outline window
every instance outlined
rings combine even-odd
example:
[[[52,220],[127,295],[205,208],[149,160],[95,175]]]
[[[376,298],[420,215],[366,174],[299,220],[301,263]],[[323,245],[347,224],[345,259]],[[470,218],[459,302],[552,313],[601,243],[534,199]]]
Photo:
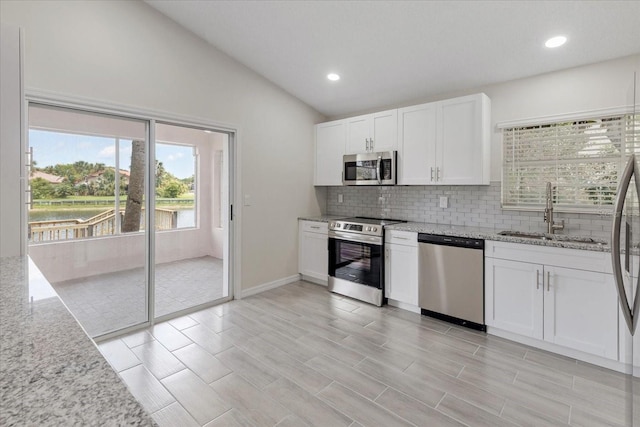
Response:
[[[165,143],[156,142],[156,166],[155,171],[156,187],[155,191],[156,197],[156,230],[163,230],[196,227],[196,161],[197,151],[195,146],[187,144]]]
[[[560,211],[593,212],[608,211],[615,200],[618,177],[626,155],[637,151],[634,137],[640,130],[640,117],[629,114],[543,124],[532,126],[503,128],[503,158],[502,203],[503,208],[538,210],[545,207],[546,183],[552,182],[554,206]]]

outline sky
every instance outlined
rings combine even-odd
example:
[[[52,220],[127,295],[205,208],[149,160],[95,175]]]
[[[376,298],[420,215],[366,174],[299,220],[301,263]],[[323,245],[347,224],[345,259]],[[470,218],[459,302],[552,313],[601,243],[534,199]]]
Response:
[[[110,138],[36,130],[30,129],[29,134],[29,146],[33,148],[33,158],[36,162],[37,167],[41,168],[58,164],[68,164],[83,160],[89,163],[103,163],[107,166],[116,167],[116,142],[114,138]],[[178,178],[187,178],[193,175],[195,166],[192,147],[157,143],[156,148],[156,160],[161,161],[165,169]],[[119,146],[120,169],[130,170],[131,140],[120,139]]]

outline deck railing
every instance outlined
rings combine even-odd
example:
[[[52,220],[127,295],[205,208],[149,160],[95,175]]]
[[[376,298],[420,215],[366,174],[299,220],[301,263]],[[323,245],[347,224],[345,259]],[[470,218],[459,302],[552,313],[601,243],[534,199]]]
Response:
[[[116,209],[110,209],[86,220],[76,219],[41,221],[29,222],[28,227],[29,242],[32,243],[75,239],[104,236],[119,234],[116,229]],[[156,230],[164,230],[177,228],[177,210],[155,208],[155,226]],[[140,225],[141,230],[145,230],[145,217],[143,208]],[[118,213],[120,217],[120,224],[124,216],[125,209],[120,209]]]

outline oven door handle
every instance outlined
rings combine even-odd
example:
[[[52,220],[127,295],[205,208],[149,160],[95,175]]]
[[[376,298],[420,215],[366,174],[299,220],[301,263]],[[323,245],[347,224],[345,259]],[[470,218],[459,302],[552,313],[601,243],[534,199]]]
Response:
[[[382,157],[380,156],[379,155],[377,159],[376,174],[376,178],[378,182],[378,184],[382,184],[381,175]]]
[[[350,233],[331,230],[328,234],[328,238],[331,239],[331,238],[339,240],[352,242],[370,244],[378,246],[382,246],[382,238],[377,236],[357,235]]]

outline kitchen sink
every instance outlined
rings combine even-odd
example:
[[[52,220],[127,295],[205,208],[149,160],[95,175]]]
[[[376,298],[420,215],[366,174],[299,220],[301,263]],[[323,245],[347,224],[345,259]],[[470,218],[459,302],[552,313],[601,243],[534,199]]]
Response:
[[[512,237],[525,238],[543,240],[553,240],[553,236],[548,234],[532,232],[527,232],[513,231],[507,230],[509,231],[502,231],[498,233],[498,235]]]
[[[506,230],[498,233],[498,235],[512,237],[541,240],[547,240],[561,242],[586,244],[601,245],[606,245],[607,241],[592,238],[590,237],[561,235],[555,234],[550,234],[534,232],[527,232]]]

